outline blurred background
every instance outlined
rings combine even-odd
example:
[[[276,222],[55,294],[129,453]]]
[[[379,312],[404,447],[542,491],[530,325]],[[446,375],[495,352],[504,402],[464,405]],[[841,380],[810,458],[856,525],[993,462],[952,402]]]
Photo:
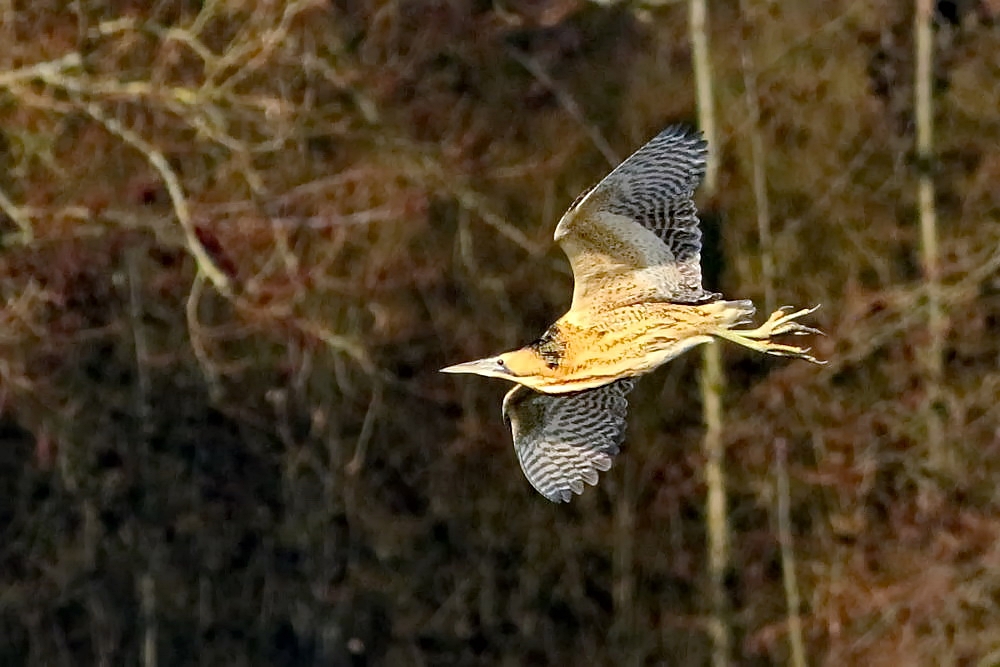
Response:
[[[994,0],[709,0],[637,4],[577,0],[15,1],[0,2],[0,663],[6,665],[560,665],[580,663],[634,665],[991,665],[1000,663],[1000,52],[1000,5]],[[702,126],[712,142],[713,168],[698,197],[704,223],[707,286],[764,307],[823,304],[810,321],[829,333],[811,344],[827,366],[764,357],[730,345],[695,350],[644,379],[633,394],[628,440],[610,473],[569,505],[553,506],[529,488],[499,413],[504,382],[437,374],[437,368],[530,342],[569,305],[569,267],[551,238],[557,218],[579,193],[668,123]]]

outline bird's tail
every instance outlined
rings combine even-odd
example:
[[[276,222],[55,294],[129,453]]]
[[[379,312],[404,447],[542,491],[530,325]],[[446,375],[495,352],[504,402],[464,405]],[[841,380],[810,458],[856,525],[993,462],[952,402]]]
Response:
[[[756,310],[752,300],[745,299],[732,301],[723,300],[715,301],[702,307],[710,313],[718,317],[717,323],[719,327],[727,329],[733,327],[751,323]]]

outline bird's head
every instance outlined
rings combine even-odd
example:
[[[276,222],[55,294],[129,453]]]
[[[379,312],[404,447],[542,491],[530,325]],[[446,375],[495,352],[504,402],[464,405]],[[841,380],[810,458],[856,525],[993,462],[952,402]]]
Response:
[[[458,364],[441,369],[444,373],[466,373],[509,380],[531,387],[535,387],[545,382],[548,377],[552,375],[552,370],[540,355],[529,347],[525,347],[517,350],[473,361]]]

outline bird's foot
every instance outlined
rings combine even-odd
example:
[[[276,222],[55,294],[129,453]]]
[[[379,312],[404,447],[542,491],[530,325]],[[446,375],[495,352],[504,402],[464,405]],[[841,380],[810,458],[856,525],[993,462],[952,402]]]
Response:
[[[788,306],[783,306],[770,315],[767,321],[759,327],[749,330],[739,330],[737,333],[746,338],[761,340],[780,335],[794,335],[823,334],[820,330],[800,324],[796,320],[819,309],[819,305],[789,313],[792,307]]]
[[[792,307],[783,307],[773,312],[765,323],[755,329],[743,330],[727,329],[716,333],[721,337],[748,348],[767,354],[799,358],[818,364],[827,363],[816,359],[810,353],[811,349],[777,343],[769,339],[774,336],[785,335],[796,335],[823,334],[820,330],[800,324],[794,320],[817,311],[818,305],[812,308],[789,312]]]

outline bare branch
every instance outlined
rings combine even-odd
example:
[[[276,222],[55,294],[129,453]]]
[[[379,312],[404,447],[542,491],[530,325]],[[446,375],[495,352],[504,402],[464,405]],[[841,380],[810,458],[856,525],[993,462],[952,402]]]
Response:
[[[188,248],[195,260],[198,269],[221,294],[231,296],[230,281],[212,259],[197,236],[185,195],[177,175],[161,152],[155,147],[137,134],[103,112],[97,104],[92,102],[82,102],[82,108],[89,115],[100,123],[111,133],[144,155],[152,167],[159,173],[167,188],[177,218],[183,229]]]
[[[33,239],[33,230],[31,217],[26,210],[13,202],[2,188],[0,188],[0,209],[17,225],[20,230],[17,241],[24,244],[29,244]]]
[[[77,52],[72,52],[55,60],[40,63],[13,70],[8,70],[0,73],[0,86],[9,87],[15,84],[25,83],[37,79],[44,80],[56,76],[60,76],[65,70],[79,68],[82,63],[81,57]]]

